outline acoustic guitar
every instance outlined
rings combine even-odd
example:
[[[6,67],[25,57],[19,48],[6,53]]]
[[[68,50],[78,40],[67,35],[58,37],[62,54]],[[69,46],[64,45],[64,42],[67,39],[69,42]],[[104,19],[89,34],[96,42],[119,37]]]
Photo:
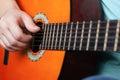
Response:
[[[4,48],[0,47],[0,80],[34,80],[57,80],[58,77],[61,69],[64,57],[65,51],[61,50],[62,51],[50,50],[45,50],[44,54],[42,56],[39,61],[34,62],[32,61],[28,58],[27,49],[26,51],[16,52],[9,52],[8,66],[3,64],[4,60],[4,55],[5,51]],[[33,19],[35,15],[39,13],[43,13],[42,14],[43,19],[42,17],[40,20],[44,21],[45,20],[47,19],[48,20],[44,22],[54,23],[52,22],[69,22],[70,18],[70,1],[68,0],[52,0],[54,1],[48,0],[36,0],[32,1],[26,0],[17,0],[17,2],[22,10],[23,10],[29,14]],[[30,50],[29,49],[28,52],[30,51],[30,53],[39,54],[39,52],[44,51],[43,50],[36,52],[35,53]],[[47,18],[45,19],[44,18],[45,16]],[[41,17],[41,14],[40,15]]]
[[[27,0],[18,0],[17,2],[22,10],[23,10],[29,14],[33,19],[37,25],[41,27],[41,31],[33,35],[33,40],[31,41],[31,45],[27,50],[18,52],[9,52],[8,66],[3,64],[4,60],[4,55],[5,51],[6,50],[1,47],[0,48],[0,80],[26,80],[24,79],[33,80],[57,80],[61,71],[61,70],[63,63],[65,52],[66,50],[81,51],[119,51],[120,49],[119,44],[120,46],[119,37],[119,33],[120,25],[119,21],[109,21],[111,20],[106,21],[102,21],[98,20],[99,21],[95,21],[89,20],[91,21],[75,22],[70,22],[70,0],[51,0],[53,1],[45,0],[46,1],[40,0],[29,1]]]

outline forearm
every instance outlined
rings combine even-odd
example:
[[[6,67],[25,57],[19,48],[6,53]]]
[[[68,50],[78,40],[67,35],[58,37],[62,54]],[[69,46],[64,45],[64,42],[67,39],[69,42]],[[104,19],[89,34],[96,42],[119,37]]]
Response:
[[[8,10],[13,9],[19,9],[19,7],[16,2],[16,0],[0,0],[0,17],[5,14]]]

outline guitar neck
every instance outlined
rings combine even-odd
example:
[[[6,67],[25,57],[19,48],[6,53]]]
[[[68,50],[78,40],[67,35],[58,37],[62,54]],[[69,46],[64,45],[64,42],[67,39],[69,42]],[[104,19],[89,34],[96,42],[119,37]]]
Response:
[[[115,20],[102,21],[98,20],[99,21],[94,21],[86,22],[84,21],[80,23],[81,22],[72,23],[74,22],[68,23],[58,23],[44,24],[42,27],[42,33],[38,33],[36,37],[38,37],[33,41],[37,42],[41,42],[40,43],[39,45],[33,45],[35,46],[39,46],[39,49],[46,50],[74,50],[83,51],[81,50],[90,51],[120,51],[120,39],[119,35],[120,31],[120,25],[119,21]]]

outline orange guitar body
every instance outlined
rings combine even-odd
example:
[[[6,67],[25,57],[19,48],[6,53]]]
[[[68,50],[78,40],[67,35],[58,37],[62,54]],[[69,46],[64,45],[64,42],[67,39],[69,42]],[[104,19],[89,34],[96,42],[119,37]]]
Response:
[[[22,52],[10,52],[8,61],[8,65],[4,65],[3,63],[4,59],[4,50],[1,46],[0,49],[0,80],[57,80],[60,73],[64,57],[65,53],[65,51],[58,51],[50,50],[46,50],[44,54],[38,61],[34,62],[33,62],[29,59],[26,51]],[[60,22],[69,22],[70,20],[70,0],[31,0],[33,1],[27,0],[17,0],[19,5],[21,9],[28,13],[32,18],[38,13],[43,13],[47,16],[48,20],[49,23]]]

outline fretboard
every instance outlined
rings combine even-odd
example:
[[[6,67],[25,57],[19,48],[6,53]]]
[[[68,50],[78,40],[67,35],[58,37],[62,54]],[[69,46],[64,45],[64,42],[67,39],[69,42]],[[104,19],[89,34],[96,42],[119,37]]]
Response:
[[[88,22],[82,21],[84,22],[80,22],[72,23],[74,22],[68,23],[56,23],[44,24],[42,27],[41,33],[39,33],[34,37],[37,37],[35,41],[34,39],[35,42],[40,42],[40,44],[33,45],[35,46],[39,46],[39,49],[44,50],[74,50],[83,51],[81,50],[90,51],[120,51],[120,22],[117,20],[113,20],[103,21],[97,20],[99,21],[92,21]],[[42,36],[39,36],[40,35]]]

